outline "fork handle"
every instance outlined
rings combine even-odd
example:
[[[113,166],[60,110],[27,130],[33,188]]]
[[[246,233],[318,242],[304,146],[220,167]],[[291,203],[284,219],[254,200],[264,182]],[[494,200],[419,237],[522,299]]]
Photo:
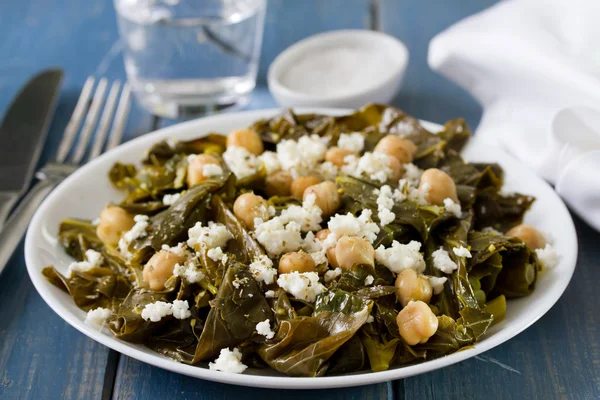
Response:
[[[0,273],[2,272],[21,240],[28,226],[31,219],[41,203],[50,192],[59,182],[55,180],[39,180],[26,195],[7,221],[2,231],[0,231]]]

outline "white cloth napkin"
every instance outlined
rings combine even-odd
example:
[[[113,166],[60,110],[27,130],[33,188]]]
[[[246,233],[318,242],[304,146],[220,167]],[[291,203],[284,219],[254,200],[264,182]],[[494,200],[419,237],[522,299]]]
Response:
[[[600,229],[600,0],[506,0],[480,13],[467,18],[434,37],[429,46],[429,65],[470,92],[484,106],[484,113],[476,134],[490,141],[495,141],[509,152],[533,168],[541,176],[555,185],[555,189],[574,211],[596,229]]]

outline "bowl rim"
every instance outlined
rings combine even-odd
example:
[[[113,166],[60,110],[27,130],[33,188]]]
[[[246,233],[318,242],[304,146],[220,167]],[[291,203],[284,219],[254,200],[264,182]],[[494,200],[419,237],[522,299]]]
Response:
[[[33,217],[25,239],[25,256],[27,270],[36,290],[52,310],[73,327],[92,339],[123,354],[157,367],[185,375],[217,382],[239,385],[265,388],[318,389],[348,387],[379,383],[409,377],[455,364],[494,348],[519,334],[533,324],[549,310],[563,294],[574,272],[577,258],[578,243],[573,221],[564,203],[560,201],[561,212],[565,212],[569,222],[562,229],[571,232],[571,243],[566,243],[573,251],[561,260],[571,266],[552,289],[556,296],[549,301],[545,302],[529,320],[515,329],[503,328],[490,337],[467,350],[456,352],[446,356],[417,364],[395,368],[380,372],[362,371],[350,374],[312,378],[305,378],[282,376],[226,373],[179,363],[160,354],[144,351],[142,346],[124,342],[88,326],[76,315],[69,311],[53,293],[54,289],[61,291],[47,282],[41,273],[42,266],[36,260],[40,258],[35,240],[39,235],[50,234],[41,230],[47,211],[53,204],[53,199],[63,192],[74,182],[100,166],[113,156],[125,154],[143,144],[147,145],[161,139],[172,137],[180,138],[198,136],[198,129],[203,125],[232,123],[238,120],[252,120],[268,117],[283,112],[281,108],[221,114],[173,125],[133,139],[103,154],[82,167],[63,182],[46,198]],[[340,115],[354,110],[320,107],[298,107],[293,110],[300,113],[315,112]],[[435,131],[443,127],[438,124],[426,121],[420,121],[425,128]],[[498,148],[498,153],[512,159],[518,165],[522,164]],[[540,184],[553,191],[547,183],[538,177]],[[526,174],[534,174],[528,168],[524,167]],[[63,293],[70,300],[70,295]]]
[[[342,102],[379,92],[391,85],[395,85],[402,77],[408,65],[410,56],[408,49],[404,43],[397,38],[382,32],[362,29],[343,29],[323,32],[310,36],[295,43],[280,53],[273,61],[269,67],[267,74],[267,80],[268,88],[274,95],[278,94],[303,103],[323,104],[328,103]],[[313,95],[296,91],[291,89],[282,83],[280,79],[284,68],[305,52],[309,52],[317,47],[336,42],[340,43],[351,42],[354,39],[367,39],[381,43],[378,47],[396,47],[399,52],[397,57],[400,62],[396,71],[387,78],[376,85],[346,94],[320,95]]]

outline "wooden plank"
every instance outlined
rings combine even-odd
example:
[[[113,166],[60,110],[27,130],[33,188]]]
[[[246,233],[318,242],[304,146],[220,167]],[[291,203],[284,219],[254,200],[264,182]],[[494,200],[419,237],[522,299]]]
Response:
[[[148,365],[122,355],[120,363],[118,378],[113,397],[120,400],[141,399],[147,400],[158,399],[162,400],[173,399],[203,399],[207,400],[218,399],[283,399],[288,400],[316,398],[321,399],[351,399],[372,400],[393,398],[391,384],[381,384],[350,388],[307,391],[251,388],[211,382],[181,375]]]
[[[481,108],[475,100],[461,88],[430,70],[427,64],[428,45],[431,38],[453,23],[469,15],[486,8],[496,2],[496,0],[463,0],[459,2],[434,0],[424,0],[416,2],[391,0],[378,0],[381,4],[381,13],[380,18],[383,31],[402,40],[409,50],[410,60],[403,86],[393,104],[414,115],[419,118],[441,123],[459,116],[464,117],[473,129],[480,122]]]

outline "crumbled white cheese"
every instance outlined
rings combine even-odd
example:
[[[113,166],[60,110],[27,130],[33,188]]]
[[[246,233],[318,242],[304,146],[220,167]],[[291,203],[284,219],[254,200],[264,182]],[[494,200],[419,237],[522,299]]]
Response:
[[[359,177],[361,176],[365,176],[374,181],[384,183],[394,176],[395,172],[390,167],[392,161],[387,154],[379,152],[366,152],[363,156],[357,159],[351,155],[344,158],[344,162],[348,164],[343,167],[343,171],[350,175]]]
[[[207,227],[203,227],[201,222],[197,222],[194,226],[188,230],[189,238],[187,242],[189,246],[197,250],[199,249],[194,246],[200,243],[204,243],[209,248],[224,247],[229,240],[233,238],[232,234],[228,230],[225,225],[217,223],[211,221]]]
[[[412,163],[408,163],[403,165],[405,171],[404,175],[404,179],[409,182],[414,186],[417,186],[423,173],[423,170],[419,169],[417,166]]]
[[[337,143],[337,147],[348,150],[357,153],[359,153],[363,151],[365,139],[363,135],[358,132],[348,134],[344,133],[343,132],[340,136]]]
[[[194,262],[189,262],[187,265],[175,264],[173,271],[173,275],[185,279],[186,282],[191,284],[200,282],[201,280],[205,278],[205,274],[192,263]]]
[[[147,304],[142,311],[141,315],[144,320],[149,320],[153,322],[159,322],[164,316],[173,315],[172,304],[166,302],[160,301],[155,302]]]
[[[376,223],[371,221],[372,211],[368,209],[364,209],[358,218],[349,213],[345,215],[336,214],[335,216],[331,217],[328,223],[328,227],[337,237],[348,236],[357,236],[366,239],[373,244],[380,230],[380,229]]]
[[[375,320],[373,316],[371,315],[369,315],[366,321],[366,323],[373,323]]]
[[[383,226],[387,225],[395,220],[395,214],[390,210],[394,207],[394,202],[393,193],[391,187],[387,185],[385,185],[380,188],[377,200],[378,210],[378,217],[380,221],[380,225]]]
[[[432,253],[433,263],[433,267],[447,274],[451,273],[458,268],[457,264],[452,260],[448,252],[443,249],[443,247],[441,247]]]
[[[256,328],[257,333],[266,337],[266,339],[271,339],[275,336],[275,332],[272,331],[270,325],[270,319],[265,319],[267,320],[257,323]]]
[[[557,266],[559,261],[559,255],[551,244],[547,244],[543,249],[536,249],[535,252],[540,262],[544,268],[553,268]]]
[[[229,348],[225,348],[220,350],[220,354],[218,358],[213,362],[209,363],[209,369],[212,370],[227,372],[240,374],[248,367],[241,362],[242,358],[242,354],[238,348],[234,348],[232,352]]]
[[[420,189],[409,185],[407,188],[408,194],[409,199],[422,205],[427,205],[430,203],[426,199],[431,189],[431,185],[427,182]]]
[[[189,164],[190,163],[196,158],[197,154],[190,154],[187,156],[187,160]],[[174,147],[173,145],[172,147]]]
[[[191,316],[191,312],[189,310],[189,305],[187,300],[174,300],[172,304],[172,315],[177,319],[186,319],[190,317]]]
[[[269,290],[264,293],[265,298],[275,298],[275,292],[273,290]]]
[[[84,323],[96,329],[101,329],[106,322],[106,321],[112,314],[112,310],[105,308],[98,308],[88,311]]]
[[[281,274],[277,280],[277,284],[288,293],[292,294],[295,298],[309,302],[314,302],[317,295],[326,291],[326,288],[319,281],[319,275],[315,272],[307,272],[303,273],[295,272],[290,273]]]
[[[340,171],[338,167],[334,164],[328,161],[327,161],[318,165],[316,170],[322,175],[325,180],[335,181],[336,177],[340,175]]]
[[[205,164],[202,169],[202,173],[206,178],[210,178],[222,176],[224,172],[221,166],[217,164]]]
[[[280,217],[275,217],[263,223],[259,218],[255,219],[255,236],[258,242],[264,246],[268,253],[272,256],[284,253],[298,250],[303,244],[301,233],[301,225],[294,221],[288,222],[284,224],[284,220]]]
[[[308,232],[304,240],[303,249],[308,253],[318,252],[322,250],[323,248],[322,242],[318,239],[316,237],[314,233],[315,232]]]
[[[494,228],[490,226],[489,227],[485,227],[480,231],[483,233],[490,233],[498,235],[502,235],[502,233]]]
[[[447,281],[447,277],[438,277],[428,276],[433,292],[436,295],[442,292],[444,287],[445,282]]]
[[[147,235],[146,230],[149,224],[149,217],[145,215],[136,215],[134,218],[135,225],[128,232],[124,233],[119,241],[118,246],[121,253],[129,258],[131,255],[128,249],[131,243],[135,240],[139,238],[145,237]]]
[[[426,265],[422,255],[419,251],[422,243],[416,241],[412,241],[405,245],[394,240],[389,248],[384,248],[384,246],[379,246],[375,251],[375,257],[377,261],[385,266],[393,272],[398,273],[406,269],[413,269],[418,272],[424,272]]]
[[[181,193],[177,193],[173,194],[168,194],[164,195],[162,201],[164,205],[170,206],[172,205],[180,199],[181,195]]]
[[[307,174],[320,162],[324,159],[327,148],[327,139],[322,138],[317,135],[301,136],[298,141],[290,140],[283,140],[277,144],[277,156],[282,169],[290,172],[294,178],[298,176]]]
[[[340,276],[342,273],[342,269],[338,267],[332,270],[328,270],[324,275],[324,280],[325,282],[329,282]]]
[[[96,226],[100,224],[101,220],[99,217],[97,218],[96,218],[93,220],[92,220],[91,224],[94,226]]]
[[[252,262],[249,266],[250,271],[254,277],[258,282],[263,282],[266,284],[272,284],[275,280],[276,275],[277,277],[277,269],[273,267],[273,261],[269,257],[265,255],[261,255]]]
[[[284,224],[293,221],[301,225],[301,231],[313,231],[320,230],[320,224],[322,221],[322,210],[315,204],[316,198],[316,194],[312,193],[304,197],[302,206],[292,205],[282,211],[280,217],[282,223]]]
[[[458,247],[455,247],[452,249],[455,255],[462,257],[471,258],[472,256],[470,252],[467,248],[465,248],[462,246]]]
[[[186,254],[186,244],[185,242],[181,242],[176,246],[171,247],[167,245],[162,245],[161,249],[169,252],[175,255],[180,257],[184,257]]]
[[[228,259],[228,255],[224,253],[221,247],[217,247],[215,248],[209,249],[207,252],[207,256],[211,259],[216,262],[221,262],[224,264],[226,263]]]
[[[262,163],[268,176],[280,170],[281,166],[278,158],[277,153],[270,151],[264,151],[258,158]]]
[[[223,158],[228,167],[235,175],[239,180],[256,174],[258,168],[260,163],[256,156],[249,152],[246,148],[238,146],[229,146],[223,154]]]
[[[372,275],[368,275],[365,279],[364,281],[364,285],[367,286],[368,286],[372,285],[374,281],[374,277]]]
[[[85,253],[86,260],[79,262],[74,262],[69,265],[67,273],[67,277],[71,279],[73,271],[83,272],[87,272],[94,268],[99,267],[103,264],[104,260],[102,254],[92,249],[88,249]]]
[[[462,211],[460,203],[455,203],[451,198],[447,198],[443,200],[444,205],[447,211],[453,214],[458,218],[460,218],[462,213]]]

